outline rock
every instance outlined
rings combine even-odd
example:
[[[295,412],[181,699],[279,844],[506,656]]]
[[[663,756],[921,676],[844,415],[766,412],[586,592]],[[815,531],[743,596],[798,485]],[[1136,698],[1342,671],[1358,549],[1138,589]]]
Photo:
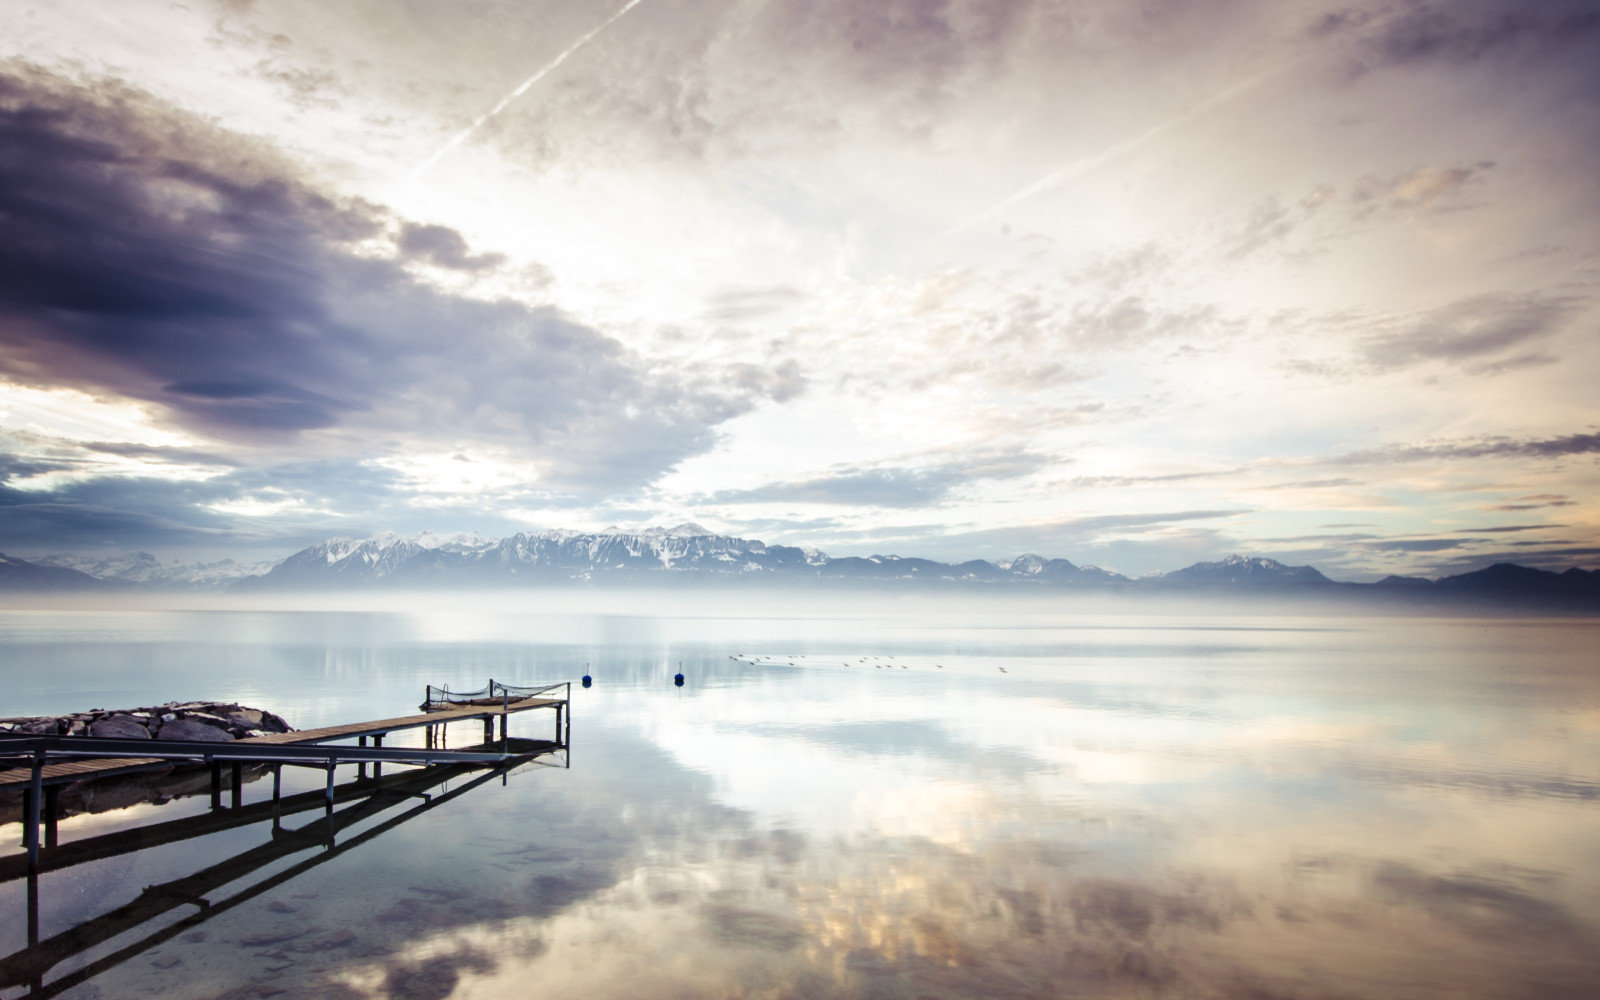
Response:
[[[169,969],[181,964],[182,960],[179,956],[164,956],[153,959],[151,964],[159,968],[165,969]]]
[[[121,714],[105,717],[91,724],[88,733],[93,737],[127,739],[150,739],[151,734],[144,724],[130,715]]]
[[[29,735],[43,736],[60,734],[60,727],[56,719],[42,719],[23,723],[16,727],[15,731]]]
[[[178,718],[162,724],[157,735],[161,739],[170,740],[225,742],[235,739],[226,730],[191,716]]]
[[[293,913],[298,912],[298,908],[279,900],[274,900],[266,907],[270,912],[281,913]]]

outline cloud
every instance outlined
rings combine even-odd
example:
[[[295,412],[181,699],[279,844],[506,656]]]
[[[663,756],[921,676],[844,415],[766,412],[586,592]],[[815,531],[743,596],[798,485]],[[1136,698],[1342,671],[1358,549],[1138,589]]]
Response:
[[[762,287],[731,287],[720,289],[707,298],[706,318],[723,322],[735,322],[769,316],[806,300],[807,295],[797,288],[781,285]]]
[[[1458,529],[1461,533],[1505,533],[1562,528],[1567,526],[1558,524],[1538,524],[1534,525],[1518,525],[1478,528]]]
[[[1047,456],[1021,450],[1011,450],[975,454],[965,458],[922,467],[875,467],[841,466],[813,479],[772,483],[750,489],[720,491],[702,498],[699,502],[725,504],[775,503],[806,503],[908,508],[937,504],[959,488],[979,480],[1014,479],[1026,476],[1055,461]]]
[[[1393,18],[1375,19],[1376,28],[1363,41],[1363,56],[1377,65],[1399,66],[1432,63],[1464,64],[1504,55],[1542,53],[1564,49],[1582,52],[1584,41],[1600,32],[1600,13],[1589,3],[1558,0],[1532,5],[1505,0],[1481,0],[1452,3],[1418,3],[1405,6]],[[1360,23],[1352,17],[1348,25]]]
[[[1026,23],[1034,4],[1026,0],[947,0],[931,3],[914,0],[782,0],[765,6],[759,24],[771,48],[798,62],[811,62],[830,76],[880,91],[909,93],[924,101],[934,100],[961,75],[998,57]]]
[[[1577,502],[1562,494],[1534,494],[1515,498],[1514,502],[1481,507],[1482,510],[1497,512],[1512,512],[1554,507],[1574,506]]]
[[[408,222],[401,225],[396,244],[402,258],[431,264],[437,267],[465,271],[478,271],[492,269],[504,263],[506,258],[502,254],[494,253],[471,255],[465,240],[458,231],[442,225],[424,225]]]
[[[1473,296],[1426,314],[1395,333],[1370,338],[1360,348],[1369,363],[1380,369],[1397,369],[1432,361],[1462,364],[1556,334],[1577,307],[1572,301],[1528,296],[1490,295]]]
[[[1412,445],[1397,445],[1348,453],[1331,460],[1332,464],[1350,465],[1432,461],[1442,459],[1516,457],[1551,458],[1600,453],[1600,433],[1573,433],[1553,438],[1520,440],[1500,437],[1450,443]]]
[[[805,384],[792,362],[770,369],[677,368],[652,362],[553,308],[451,296],[412,279],[402,267],[409,260],[467,272],[497,266],[496,254],[471,255],[459,233],[442,226],[400,224],[395,260],[358,253],[355,244],[384,234],[392,219],[377,205],[329,198],[296,177],[293,170],[243,139],[113,83],[77,87],[35,68],[13,66],[0,80],[0,212],[8,221],[0,254],[0,373],[15,381],[119,395],[156,403],[170,421],[211,440],[273,445],[332,428],[413,441],[494,440],[527,456],[529,469],[553,487],[595,491],[642,484],[715,442],[715,426],[769,398],[792,398]]]

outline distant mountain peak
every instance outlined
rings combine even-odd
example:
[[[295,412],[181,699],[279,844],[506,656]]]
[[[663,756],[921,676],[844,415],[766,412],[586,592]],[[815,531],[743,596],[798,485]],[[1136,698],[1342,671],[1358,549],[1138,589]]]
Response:
[[[1272,558],[1232,554],[1219,561],[1201,561],[1184,568],[1161,575],[1158,579],[1165,583],[1192,584],[1206,586],[1229,585],[1293,584],[1328,584],[1333,582],[1312,566],[1289,566]]]
[[[687,537],[716,536],[714,533],[695,523],[685,522],[672,527],[650,527],[638,533],[644,536]]]
[[[412,540],[422,548],[437,549],[450,547],[469,548],[479,548],[495,544],[493,540],[487,539],[473,531],[446,533],[438,533],[431,530],[424,530]]]

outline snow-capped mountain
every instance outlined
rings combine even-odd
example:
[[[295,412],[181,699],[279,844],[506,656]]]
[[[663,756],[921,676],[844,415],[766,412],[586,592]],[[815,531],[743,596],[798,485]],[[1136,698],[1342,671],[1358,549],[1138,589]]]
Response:
[[[1308,585],[1329,584],[1333,582],[1312,566],[1288,566],[1274,559],[1233,554],[1220,561],[1196,563],[1188,567],[1167,573],[1153,579],[1160,584],[1209,587],[1216,586]]]
[[[142,552],[106,556],[71,554],[46,555],[33,561],[35,565],[76,571],[103,581],[159,589],[220,589],[246,577],[259,575],[269,571],[275,565],[272,561],[241,563],[229,558],[209,563],[161,563],[152,553]]]
[[[249,586],[268,588],[384,583],[420,586],[433,583],[487,584],[629,576],[647,572],[696,572],[701,575],[732,576],[800,570],[816,566],[801,549],[718,535],[692,524],[625,532],[614,529],[595,533],[564,531],[525,532],[492,541],[476,535],[440,536],[426,533],[415,539],[389,532],[363,540],[336,537],[293,554]]]
[[[1010,561],[997,564],[998,568],[1014,577],[1073,584],[1113,584],[1127,579],[1119,574],[1093,566],[1078,566],[1065,559],[1050,559],[1034,554],[1025,554]]]
[[[427,586],[436,584],[479,585],[665,577],[711,579],[741,578],[780,581],[864,581],[1028,582],[1100,585],[1126,583],[1126,578],[1104,570],[1029,555],[1000,565],[981,560],[955,564],[891,555],[833,558],[818,549],[768,545],[762,541],[719,535],[694,523],[630,531],[613,528],[591,533],[560,530],[521,533],[496,540],[469,535],[425,534],[412,538],[387,531],[367,539],[333,538],[293,554],[259,578],[240,582],[244,589],[318,588],[357,585]]]
[[[896,555],[833,558],[818,549],[782,546],[717,534],[693,523],[632,531],[535,531],[491,540],[473,533],[403,535],[388,531],[365,539],[333,538],[308,547],[275,564],[246,565],[227,560],[206,564],[164,564],[148,553],[114,556],[55,555],[31,561],[0,555],[0,590],[15,592],[136,589],[333,590],[380,588],[462,588],[627,581],[650,583],[760,582],[839,586],[914,587],[923,584],[1162,594],[1192,592],[1263,595],[1369,596],[1377,600],[1427,603],[1485,601],[1591,608],[1600,600],[1600,572],[1572,568],[1563,573],[1505,564],[1436,580],[1391,577],[1376,584],[1337,583],[1310,566],[1290,566],[1273,559],[1237,555],[1135,580],[1101,568],[1028,554],[997,563],[979,560],[953,564]]]

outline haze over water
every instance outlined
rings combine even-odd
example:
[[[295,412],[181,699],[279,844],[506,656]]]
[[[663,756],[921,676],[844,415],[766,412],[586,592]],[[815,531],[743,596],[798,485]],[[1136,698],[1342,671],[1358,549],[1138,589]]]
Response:
[[[203,925],[204,939],[168,941],[105,972],[66,996],[464,997],[955,997],[962,996],[1581,997],[1600,981],[1600,624],[1590,620],[1391,618],[1202,603],[1168,609],[895,598],[747,602],[615,594],[445,602],[399,610],[13,610],[0,613],[9,715],[200,698],[236,700],[278,712],[299,728],[412,713],[427,682],[465,688],[595,677],[591,690],[574,684],[571,769],[531,766],[472,790]],[[41,933],[46,937],[266,840],[265,824],[43,876]],[[62,840],[204,811],[204,796],[63,821]],[[546,736],[548,713],[517,715],[513,735]],[[343,929],[355,940],[316,951],[295,945]],[[21,913],[22,882],[0,884],[0,908]],[[22,922],[5,921],[0,953],[24,947]],[[478,741],[476,722],[452,729],[451,747]],[[318,786],[321,774],[288,772],[290,791]],[[275,930],[303,932],[272,946],[245,943]],[[267,796],[270,782],[253,782],[245,801]]]

